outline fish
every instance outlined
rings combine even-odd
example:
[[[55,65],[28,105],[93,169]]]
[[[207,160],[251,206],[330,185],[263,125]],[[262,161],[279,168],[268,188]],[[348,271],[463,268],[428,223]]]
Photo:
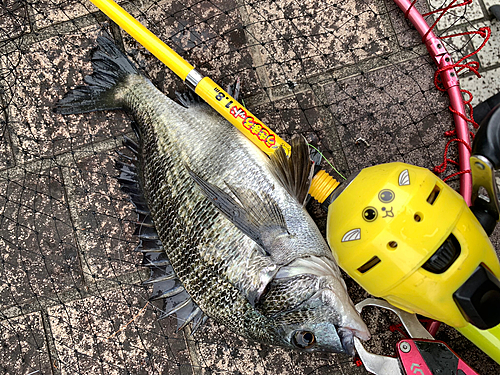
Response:
[[[306,140],[300,136],[292,138],[290,157],[282,147],[269,157],[211,108],[190,93],[177,94],[177,100],[172,100],[156,88],[108,38],[100,36],[92,56],[93,74],[84,77],[84,84],[71,89],[55,106],[54,112],[63,115],[109,110],[124,109],[133,116],[137,141],[125,136],[124,143],[131,153],[122,153],[117,163],[122,190],[128,193],[138,215],[135,234],[140,238],[136,251],[143,253],[143,265],[150,268],[150,279],[144,283],[153,285],[151,300],[163,300],[162,318],[175,314],[179,331],[190,323],[195,332],[209,317],[239,335],[257,342],[310,352],[321,351],[354,354],[354,336],[367,341],[371,335],[354,307],[338,267],[326,242],[304,206],[312,175],[313,165]]]

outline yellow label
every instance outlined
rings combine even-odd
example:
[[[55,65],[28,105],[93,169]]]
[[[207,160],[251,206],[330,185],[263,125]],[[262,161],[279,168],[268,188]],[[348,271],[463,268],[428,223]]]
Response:
[[[288,155],[290,151],[290,146],[241,104],[233,98],[219,86],[209,78],[205,77],[200,81],[196,87],[196,93],[212,107],[232,124],[264,152],[269,155],[275,151],[282,145]]]

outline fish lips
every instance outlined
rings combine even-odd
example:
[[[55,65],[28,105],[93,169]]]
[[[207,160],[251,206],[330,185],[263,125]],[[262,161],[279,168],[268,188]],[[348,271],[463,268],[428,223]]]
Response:
[[[354,339],[355,335],[354,331],[348,328],[342,327],[337,329],[337,332],[341,341],[342,346],[346,354],[353,356],[355,355]]]

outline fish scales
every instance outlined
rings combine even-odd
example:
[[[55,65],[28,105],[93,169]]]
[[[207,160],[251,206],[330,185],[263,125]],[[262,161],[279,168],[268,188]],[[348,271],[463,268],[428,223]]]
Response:
[[[312,351],[322,350],[353,353],[353,336],[368,339],[369,334],[347,295],[346,288],[329,248],[301,202],[279,180],[274,165],[277,159],[271,160],[228,122],[206,105],[193,102],[186,108],[169,99],[131,65],[123,54],[108,39],[98,38],[99,48],[93,57],[94,75],[85,81],[91,86],[77,87],[58,103],[57,111],[64,114],[121,107],[130,111],[136,120],[139,136],[138,162],[135,169],[157,232],[175,273],[195,305],[186,305],[189,312],[176,312],[179,320],[196,314],[196,305],[207,315],[239,334],[259,342]],[[173,284],[169,281],[153,283],[157,294],[168,293]],[[292,155],[308,147],[300,140],[292,142]],[[294,169],[310,173],[310,160],[302,166],[295,165]],[[182,292],[165,303],[179,306]]]
[[[207,314],[228,325],[232,325],[239,330],[258,333],[257,324],[266,323],[262,316],[256,319],[254,309],[234,286],[240,281],[233,278],[239,273],[233,269],[245,270],[247,256],[238,256],[239,265],[231,267],[226,263],[230,258],[234,264],[235,253],[231,249],[247,249],[253,253],[255,244],[236,228],[209,202],[197,191],[183,164],[188,163],[194,170],[206,170],[205,174],[216,176],[214,183],[219,184],[228,181],[237,186],[250,183],[237,174],[231,174],[231,169],[226,167],[222,173],[213,167],[220,162],[212,160],[224,150],[238,151],[239,144],[221,141],[219,134],[229,133],[228,138],[242,137],[228,123],[213,115],[202,105],[193,117],[193,109],[187,109],[169,100],[141,76],[130,76],[131,82],[127,83],[123,99],[140,125],[142,153],[141,168],[146,198],[153,215],[155,225],[174,269],[188,292]],[[248,158],[247,167],[254,173],[262,173],[254,158]],[[189,134],[200,142],[182,142]],[[210,221],[203,226],[198,220],[208,215]],[[238,313],[225,314],[224,311],[234,311],[236,305]],[[266,161],[256,152],[259,158],[261,163]],[[212,147],[206,147],[206,142],[212,142]],[[252,337],[261,341],[266,337]],[[214,306],[208,301],[219,301]],[[226,306],[220,305],[220,300],[225,302]],[[248,323],[255,327],[247,328]],[[211,129],[209,123],[215,123]],[[205,252],[198,252],[201,247]]]

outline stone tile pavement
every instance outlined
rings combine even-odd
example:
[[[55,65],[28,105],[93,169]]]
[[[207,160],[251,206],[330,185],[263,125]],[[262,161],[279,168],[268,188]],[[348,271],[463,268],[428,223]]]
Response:
[[[210,321],[196,333],[176,332],[174,319],[158,320],[158,306],[148,301],[150,291],[140,283],[148,277],[134,248],[132,206],[119,189],[113,164],[123,134],[131,135],[129,118],[121,112],[98,113],[61,117],[51,112],[55,102],[71,87],[81,83],[84,75],[90,73],[89,55],[98,34],[111,34],[162,91],[170,95],[183,87],[179,80],[85,0],[5,0],[0,5],[0,224],[0,374],[329,374],[367,374],[347,356],[323,353],[305,354],[249,342]],[[159,0],[123,2],[123,6],[200,70],[224,85],[241,76],[245,105],[286,139],[298,132],[320,148],[331,163],[344,175],[379,162],[402,161],[430,168],[441,163],[447,139],[441,135],[452,126],[447,99],[433,85],[434,68],[414,31],[391,1],[325,1]],[[489,44],[473,58],[481,63],[479,80],[470,72],[462,73],[462,87],[474,93],[473,105],[500,91],[500,22],[491,18],[487,10],[495,1],[475,0],[473,5],[455,10],[438,24],[438,33],[451,34],[490,25],[493,34]],[[443,326],[437,334],[481,374],[500,374],[500,367],[455,331]],[[389,330],[393,317],[377,310],[364,316],[374,336],[369,345],[377,353],[390,355],[399,336]],[[479,46],[480,38],[460,37],[445,42],[456,60]],[[368,295],[351,280],[345,280],[355,303]],[[327,216],[312,203],[308,208],[323,232]],[[418,1],[417,6],[425,12],[437,4]],[[491,240],[499,248],[499,232]]]

